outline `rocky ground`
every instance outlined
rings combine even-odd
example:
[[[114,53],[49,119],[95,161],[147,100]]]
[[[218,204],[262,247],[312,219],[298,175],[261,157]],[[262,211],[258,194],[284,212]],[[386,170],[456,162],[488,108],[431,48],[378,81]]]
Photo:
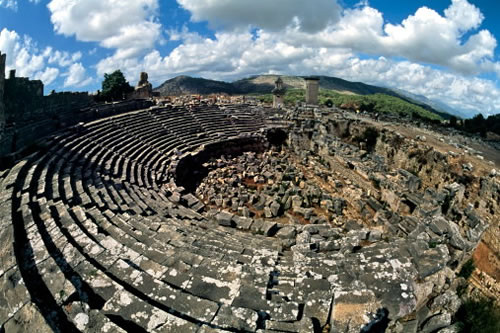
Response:
[[[456,179],[467,185],[465,193],[466,201],[474,206],[480,215],[487,217],[490,222],[489,227],[484,234],[474,254],[474,263],[477,268],[473,275],[473,283],[482,293],[499,300],[500,280],[500,227],[498,186],[500,169],[500,152],[498,142],[486,142],[478,138],[457,131],[440,128],[434,129],[424,126],[415,126],[411,124],[377,121],[364,117],[364,121],[379,129],[390,129],[414,141],[417,145],[421,145],[420,154],[425,149],[431,149],[447,156],[448,170],[445,165],[440,168],[443,172],[443,179]],[[435,177],[432,181],[429,177],[429,185],[436,187],[441,185],[439,177]],[[407,167],[406,159],[401,159],[400,166]],[[380,147],[377,152],[381,152],[384,147]]]
[[[326,116],[321,123],[310,121],[305,118],[300,127],[291,132],[286,146],[260,154],[248,153],[232,158],[221,157],[204,164],[210,171],[195,193],[212,212],[223,211],[215,216],[220,225],[229,225],[235,222],[253,220],[267,225],[263,232],[268,236],[274,236],[285,240],[293,252],[303,244],[316,241],[318,252],[326,246],[339,247],[339,241],[357,229],[367,233],[356,246],[369,246],[381,240],[391,241],[401,237],[424,241],[432,248],[446,244],[449,251],[451,267],[457,270],[471,255],[471,251],[479,244],[473,254],[476,269],[470,280],[469,293],[479,292],[485,296],[498,299],[499,291],[499,205],[500,191],[498,166],[495,162],[500,154],[495,148],[477,139],[465,137],[455,132],[438,131],[424,126],[420,127],[411,124],[377,121],[352,115],[337,114]],[[454,290],[448,290],[446,296],[456,295]],[[330,233],[336,234],[332,240]]]
[[[384,122],[332,110],[301,107],[276,116],[276,111],[241,105],[189,107],[168,106],[131,112],[85,124],[48,139],[44,149],[34,152],[0,175],[0,332],[105,332],[344,332],[456,332],[466,319],[456,312],[467,305],[467,295],[498,296],[498,232],[500,187],[492,150],[476,139],[399,120]],[[472,256],[477,267],[467,284],[468,273]]]

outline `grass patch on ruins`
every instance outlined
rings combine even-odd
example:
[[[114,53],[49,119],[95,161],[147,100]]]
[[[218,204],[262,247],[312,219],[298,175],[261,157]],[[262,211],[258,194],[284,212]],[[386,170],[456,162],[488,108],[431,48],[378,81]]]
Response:
[[[397,115],[436,121],[443,120],[442,117],[417,105],[408,102],[400,98],[380,93],[369,95],[359,95],[343,94],[330,90],[324,89],[320,89],[319,96],[319,101],[320,105],[326,105],[329,100],[337,107],[343,107],[354,111],[358,109],[362,111],[377,113],[397,114]],[[305,89],[289,89],[286,93],[284,100],[286,105],[293,106],[298,102],[305,102]],[[257,96],[261,102],[272,103],[273,98],[272,94],[266,94]]]

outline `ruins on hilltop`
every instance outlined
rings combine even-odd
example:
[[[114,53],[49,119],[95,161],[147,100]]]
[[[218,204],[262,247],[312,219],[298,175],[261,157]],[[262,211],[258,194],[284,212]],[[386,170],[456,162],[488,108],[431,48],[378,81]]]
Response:
[[[318,101],[318,79],[309,79],[306,106],[277,110],[242,98],[238,104],[222,100],[204,104],[200,98],[179,97],[180,103],[137,101],[100,105],[85,102],[85,96],[76,94],[40,97],[43,109],[29,111],[21,126],[6,124],[17,131],[17,141],[39,125],[33,115],[53,115],[42,124],[54,125],[30,152],[11,156],[9,164],[0,171],[0,331],[53,332],[350,332],[444,332],[457,328],[455,315],[462,302],[457,292],[466,282],[457,275],[483,238],[494,248],[500,198],[500,182],[497,173],[485,172],[485,162],[472,157],[461,146],[432,147],[422,134],[390,122],[383,123],[332,108],[316,108]],[[139,88],[148,91],[147,75],[141,75]],[[5,107],[20,102],[7,93]],[[0,112],[2,108],[3,77],[0,73]],[[74,97],[83,103],[65,107]]]
[[[279,108],[283,107],[284,103],[284,97],[286,92],[286,88],[284,86],[283,80],[279,76],[275,82],[275,87],[272,91],[273,97],[273,108]]]
[[[153,90],[152,85],[148,80],[148,74],[145,72],[141,72],[139,81],[133,92],[129,94],[128,99],[148,99],[153,97]]]
[[[320,79],[316,77],[305,77],[306,89],[306,104],[311,105],[318,105],[319,89],[319,83]]]

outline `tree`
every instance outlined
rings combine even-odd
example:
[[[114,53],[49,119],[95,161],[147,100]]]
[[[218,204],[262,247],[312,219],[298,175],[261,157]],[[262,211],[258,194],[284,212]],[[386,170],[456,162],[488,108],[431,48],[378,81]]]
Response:
[[[482,136],[485,136],[487,129],[488,125],[487,122],[484,117],[481,113],[479,113],[471,119],[469,119],[465,120],[465,130],[471,133],[478,133]]]
[[[458,121],[457,117],[452,115],[449,120],[449,122],[450,126],[454,128],[457,127],[457,119]]]
[[[122,100],[126,95],[134,90],[134,89],[126,80],[123,74],[120,70],[117,70],[111,74],[104,74],[104,80],[102,83],[102,91],[101,95],[104,100],[109,101],[118,100]]]

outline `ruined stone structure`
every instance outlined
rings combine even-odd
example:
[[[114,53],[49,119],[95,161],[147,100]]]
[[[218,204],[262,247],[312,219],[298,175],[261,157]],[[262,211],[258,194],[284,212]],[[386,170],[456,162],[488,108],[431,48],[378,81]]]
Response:
[[[130,99],[148,99],[152,97],[153,97],[153,91],[152,84],[148,82],[148,74],[145,72],[141,72],[139,81],[135,89],[128,97]]]
[[[5,114],[4,95],[5,77],[5,73],[6,55],[0,52],[0,144],[2,143],[3,135],[4,137],[5,119]]]
[[[286,88],[284,87],[283,80],[279,77],[278,77],[275,83],[275,87],[272,91],[273,95],[273,108],[280,108],[284,106],[284,97],[286,92]]]
[[[174,107],[169,105],[122,113],[71,127],[47,139],[45,148],[17,162],[13,167],[0,173],[0,326],[2,331],[55,332],[358,332],[384,328],[388,332],[435,332],[452,324],[452,317],[459,304],[455,275],[478,242],[488,223],[469,203],[464,186],[451,180],[437,188],[426,184],[448,165],[443,156],[425,149],[429,163],[420,171],[430,179],[422,178],[400,166],[393,156],[401,156],[405,163],[420,160],[421,155],[410,156],[414,143],[389,130],[378,132],[358,120],[340,118],[312,109],[296,109],[278,124],[274,110],[251,105]],[[495,210],[496,181],[493,177],[483,195]]]
[[[319,81],[320,79],[316,77],[307,77],[305,78],[306,86],[306,104],[311,105],[318,105],[319,85]]]
[[[47,96],[43,94],[44,87],[41,81],[15,76],[15,70],[10,70],[8,78],[4,79],[6,54],[2,54],[0,58],[0,169],[4,168],[9,165],[19,156],[23,154],[23,150],[33,145],[44,144],[42,138],[57,131],[82,122],[86,122],[100,118],[151,106],[153,102],[142,99],[130,100],[118,103],[97,105],[88,93],[75,93],[69,92],[53,93]],[[145,75],[145,81],[140,83],[146,92],[150,87]]]

